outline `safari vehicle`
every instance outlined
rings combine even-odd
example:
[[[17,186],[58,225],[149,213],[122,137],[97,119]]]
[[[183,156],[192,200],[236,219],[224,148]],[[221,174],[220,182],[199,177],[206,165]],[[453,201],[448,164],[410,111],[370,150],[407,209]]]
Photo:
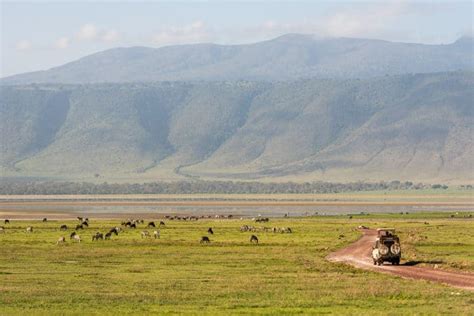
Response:
[[[377,231],[377,238],[373,246],[372,255],[374,265],[381,265],[385,262],[390,262],[393,264],[398,265],[400,262],[401,254],[401,250],[399,238],[395,233],[395,229],[379,228]]]

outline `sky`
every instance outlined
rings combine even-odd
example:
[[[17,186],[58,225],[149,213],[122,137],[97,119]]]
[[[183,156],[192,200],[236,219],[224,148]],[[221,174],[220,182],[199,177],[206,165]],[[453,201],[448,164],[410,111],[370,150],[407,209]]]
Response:
[[[222,44],[235,44],[248,43],[271,39],[287,33],[313,34],[319,37],[353,37],[428,44],[448,44],[465,35],[473,36],[473,1],[393,1],[389,0],[371,1],[248,1],[120,1],[99,0],[93,1],[52,1],[32,0],[28,2],[0,0],[1,22],[0,77],[32,71],[49,69],[93,53],[116,47],[146,46],[150,47],[207,42]]]

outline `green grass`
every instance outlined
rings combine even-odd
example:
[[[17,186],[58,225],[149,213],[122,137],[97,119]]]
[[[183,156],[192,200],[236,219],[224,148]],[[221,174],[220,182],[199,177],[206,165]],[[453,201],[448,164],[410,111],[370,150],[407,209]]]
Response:
[[[92,243],[91,234],[117,225],[120,221],[91,221],[91,227],[80,233],[84,240],[80,245],[69,241],[64,245],[55,245],[58,236],[67,235],[58,229],[60,224],[67,223],[69,227],[77,223],[72,221],[43,223],[36,221],[12,221],[5,234],[0,234],[0,315],[33,314],[61,315],[68,314],[150,314],[302,314],[321,313],[344,314],[444,314],[465,315],[472,314],[474,303],[474,293],[422,280],[407,280],[392,276],[356,269],[346,265],[327,262],[325,258],[327,254],[348,244],[358,238],[359,232],[353,228],[360,225],[396,227],[400,232],[405,260],[428,260],[435,258],[443,262],[440,268],[474,271],[474,259],[472,255],[474,230],[473,221],[460,215],[452,220],[448,214],[426,214],[357,216],[350,220],[345,216],[280,219],[273,219],[264,226],[290,226],[294,234],[256,233],[260,240],[260,245],[251,245],[248,241],[251,233],[241,233],[238,228],[243,224],[251,224],[250,220],[200,220],[196,222],[167,221],[167,226],[161,230],[161,240],[142,239],[139,232],[144,229],[127,230],[112,240]],[[211,225],[214,229],[211,245],[200,245],[199,240]],[[31,224],[35,233],[27,234],[24,229]]]

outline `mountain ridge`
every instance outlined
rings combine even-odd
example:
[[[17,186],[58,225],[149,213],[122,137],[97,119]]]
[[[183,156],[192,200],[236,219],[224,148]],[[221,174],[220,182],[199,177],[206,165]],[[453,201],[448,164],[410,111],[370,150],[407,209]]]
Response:
[[[287,34],[270,40],[248,44],[230,45],[222,45],[209,43],[168,46],[157,48],[141,47],[115,48],[89,55],[72,62],[46,70],[0,78],[0,84],[59,83],[76,84],[114,82],[189,81],[237,81],[244,80],[267,81],[283,81],[314,78],[331,78],[346,79],[365,78],[408,73],[425,73],[464,70],[473,70],[473,40],[469,37],[463,37],[450,44],[438,45],[392,42],[382,40],[343,38],[317,38],[313,35],[303,34]]]

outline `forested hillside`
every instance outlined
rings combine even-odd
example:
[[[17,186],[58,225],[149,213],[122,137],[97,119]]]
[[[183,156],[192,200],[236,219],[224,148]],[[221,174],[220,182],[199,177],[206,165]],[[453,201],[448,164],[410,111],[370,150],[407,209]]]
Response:
[[[387,76],[371,79],[304,79],[288,82],[257,82],[253,81],[122,83],[72,85],[56,84],[1,86],[1,149],[0,162],[5,176],[42,176],[65,179],[176,179],[190,177],[206,179],[258,179],[347,181],[354,180],[377,180],[456,181],[472,180],[474,150],[473,143],[473,74],[469,72]]]

